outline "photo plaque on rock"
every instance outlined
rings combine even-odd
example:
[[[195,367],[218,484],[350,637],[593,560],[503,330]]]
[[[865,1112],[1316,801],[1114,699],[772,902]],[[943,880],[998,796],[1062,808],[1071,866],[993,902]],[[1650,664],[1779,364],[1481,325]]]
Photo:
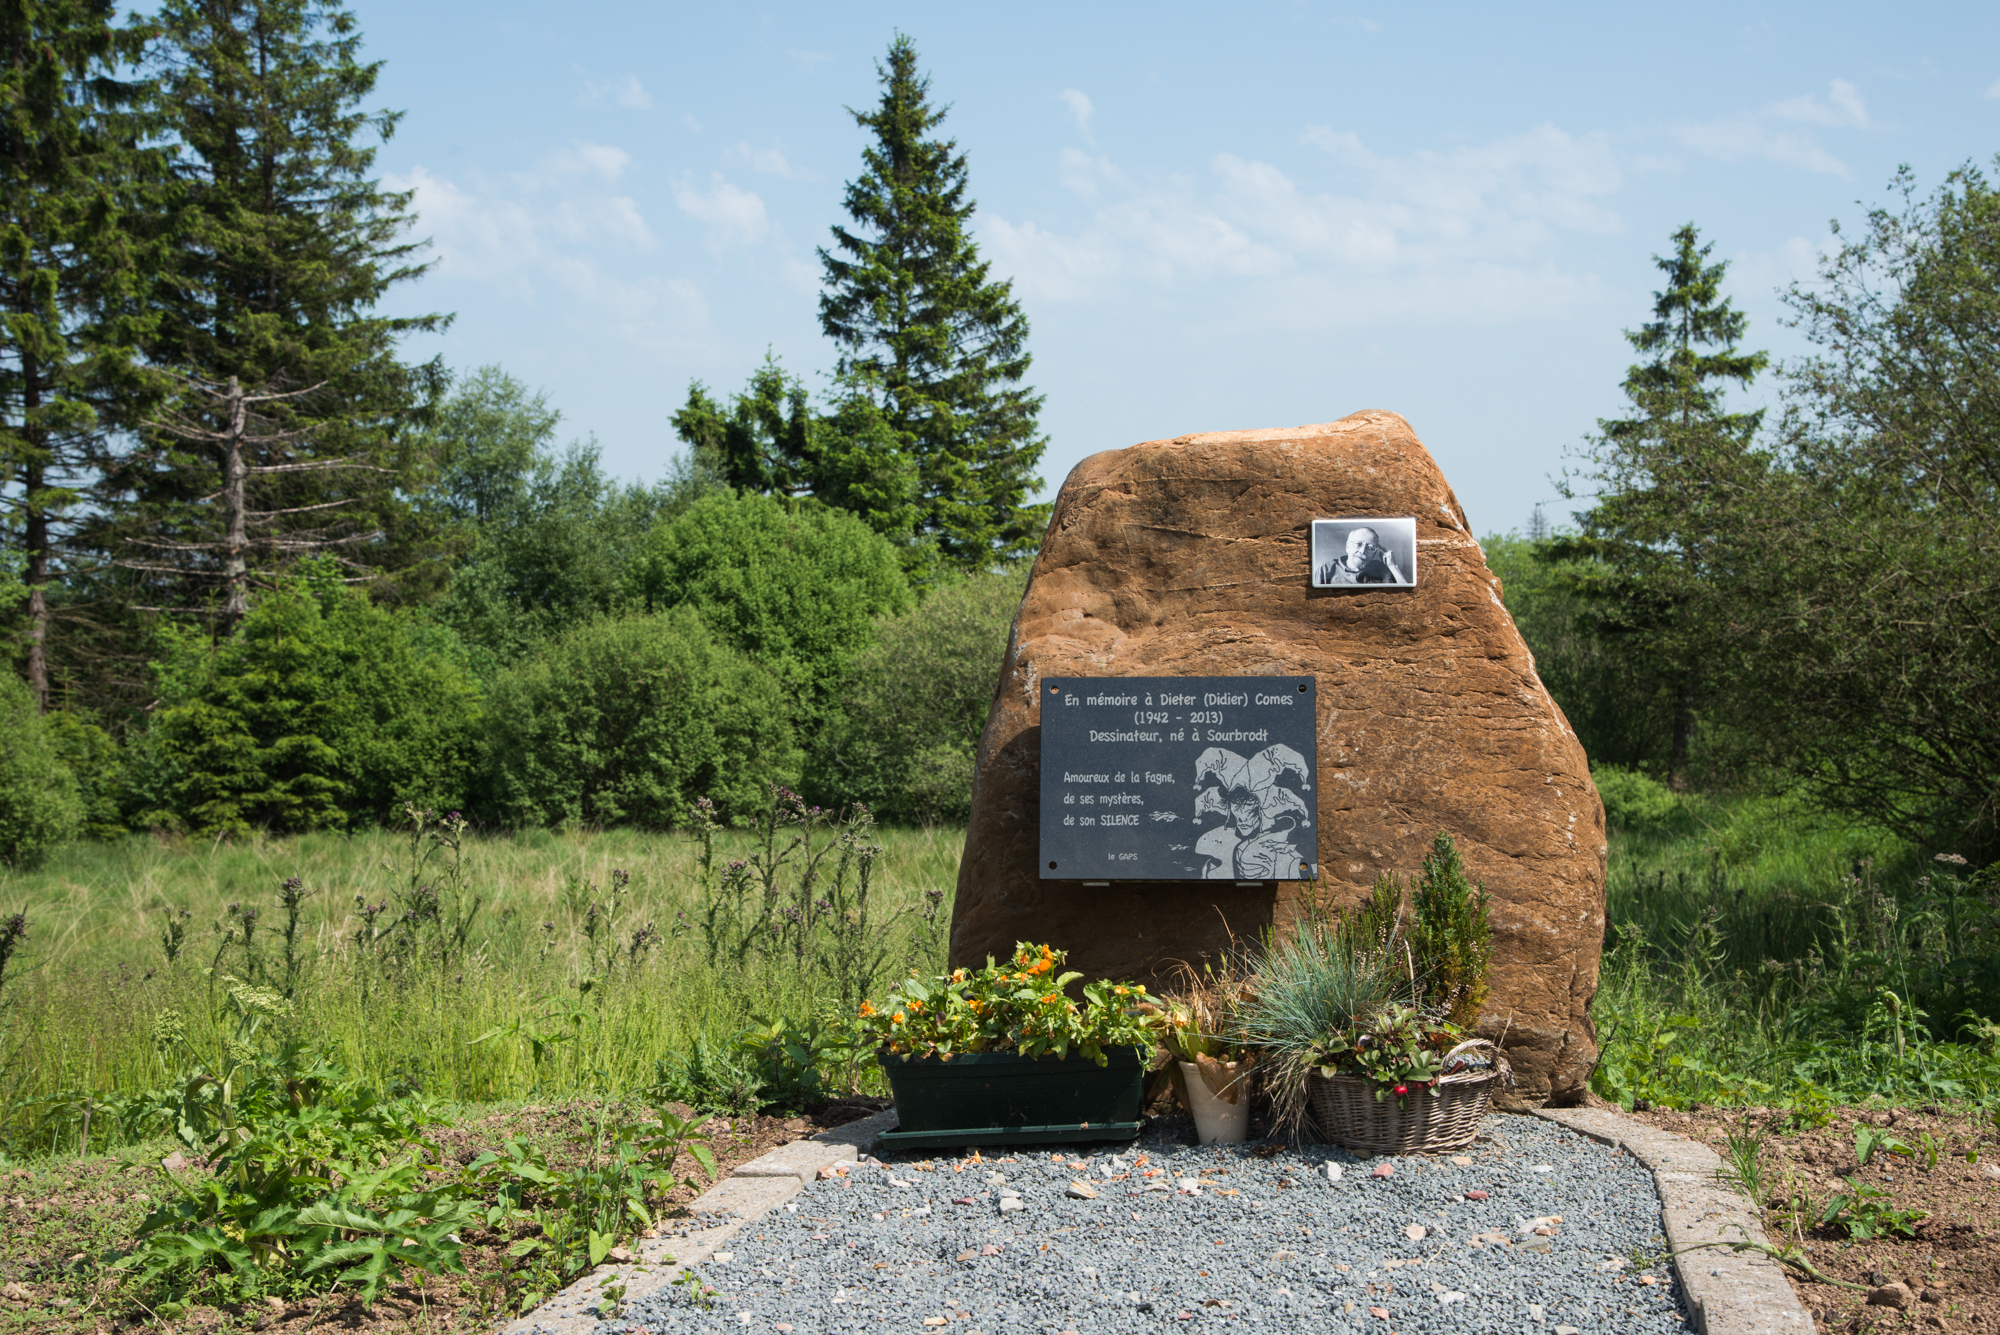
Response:
[[[1314,519],[1310,535],[1311,584],[1314,589],[1415,589],[1417,581],[1417,553],[1416,520],[1412,517],[1354,517],[1338,519]]]
[[[1046,678],[1037,686],[1041,694],[1040,875],[1043,880],[1278,881],[1317,875],[1318,859],[1313,783],[1317,777],[1315,680],[1299,677],[1172,677]]]

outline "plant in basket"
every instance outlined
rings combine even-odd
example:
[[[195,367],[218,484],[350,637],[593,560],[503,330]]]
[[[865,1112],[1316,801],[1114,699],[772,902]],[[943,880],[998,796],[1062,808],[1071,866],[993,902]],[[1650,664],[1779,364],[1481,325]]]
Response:
[[[1158,1028],[1160,1011],[1141,984],[1108,980],[1083,982],[1081,973],[1061,970],[1066,954],[1049,946],[1021,943],[1010,961],[928,978],[908,978],[881,1003],[863,1002],[856,1024],[865,1040],[871,1040],[895,1095],[900,1125],[884,1142],[909,1145],[992,1144],[1127,1138],[1138,1133],[1141,1087]],[[1080,982],[1080,1000],[1066,991]]]
[[[1367,901],[1345,913],[1322,911],[1310,900],[1291,934],[1268,937],[1244,1023],[1246,1035],[1263,1049],[1281,1129],[1296,1133],[1310,1113],[1323,1136],[1352,1148],[1383,1152],[1454,1148],[1470,1141],[1497,1082],[1512,1082],[1506,1059],[1490,1041],[1465,1037],[1484,999],[1491,944],[1484,889],[1468,883],[1450,836],[1439,834],[1412,887],[1382,876]]]

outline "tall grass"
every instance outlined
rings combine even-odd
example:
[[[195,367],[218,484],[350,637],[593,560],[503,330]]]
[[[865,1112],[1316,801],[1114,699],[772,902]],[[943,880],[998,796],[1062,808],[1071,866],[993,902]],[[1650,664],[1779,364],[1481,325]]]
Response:
[[[157,1085],[169,1074],[155,1045],[156,1025],[181,1025],[196,1042],[218,1041],[224,975],[258,979],[291,992],[295,1034],[328,1047],[348,1071],[391,1088],[419,1088],[438,1098],[472,1103],[582,1089],[626,1090],[652,1079],[663,1059],[735,1034],[755,1019],[802,1018],[829,1003],[841,979],[786,952],[751,950],[741,962],[711,959],[699,928],[703,894],[697,846],[687,838],[631,832],[531,832],[463,841],[461,913],[479,901],[463,951],[388,948],[370,938],[412,892],[448,882],[436,855],[413,877],[411,836],[385,832],[200,843],[142,837],[66,846],[35,872],[0,872],[0,913],[25,912],[30,930],[7,971],[0,1003],[0,1134],[18,1147],[78,1135],[94,1112],[101,1142],[120,1098]],[[941,967],[963,832],[882,830],[870,905],[870,941],[888,975]],[[714,867],[753,855],[753,835],[726,831],[715,836]],[[285,883],[300,907],[288,950]]]
[[[1665,1103],[1866,1097],[1992,1100],[2000,1095],[1993,1017],[2000,1011],[2000,903],[1990,879],[1965,876],[1963,864],[1881,834],[1848,828],[1798,805],[1777,799],[1689,797],[1657,803],[1642,820],[1614,826],[1608,875],[1608,931],[1595,1017],[1604,1054],[1595,1084],[1607,1096]]]

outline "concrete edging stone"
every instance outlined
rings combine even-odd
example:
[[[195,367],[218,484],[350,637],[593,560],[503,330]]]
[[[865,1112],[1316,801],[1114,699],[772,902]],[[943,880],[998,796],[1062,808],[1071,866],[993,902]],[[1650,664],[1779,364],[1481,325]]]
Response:
[[[532,1310],[499,1328],[499,1335],[587,1335],[602,1321],[607,1286],[622,1284],[621,1299],[632,1300],[667,1288],[689,1267],[707,1261],[744,1227],[787,1202],[825,1167],[852,1160],[873,1149],[880,1135],[898,1126],[894,1109],[780,1147],[739,1166],[689,1204],[690,1215],[679,1231],[640,1241],[636,1262],[602,1264]]]
[[[1540,1108],[1533,1114],[1634,1155],[1654,1174],[1668,1245],[1697,1327],[1705,1335],[1812,1335],[1815,1323],[1804,1310],[1778,1262],[1761,1253],[1703,1246],[1708,1243],[1749,1241],[1769,1245],[1755,1206],[1719,1176],[1721,1161],[1714,1152],[1687,1137],[1648,1126],[1619,1112],[1589,1108]]]

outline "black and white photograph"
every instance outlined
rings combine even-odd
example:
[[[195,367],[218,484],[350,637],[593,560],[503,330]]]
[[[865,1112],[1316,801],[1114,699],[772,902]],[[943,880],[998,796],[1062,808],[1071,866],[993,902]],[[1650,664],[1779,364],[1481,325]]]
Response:
[[[1312,524],[1311,544],[1312,588],[1414,587],[1417,579],[1416,554],[1416,523],[1414,517],[1357,517],[1315,520]]]

